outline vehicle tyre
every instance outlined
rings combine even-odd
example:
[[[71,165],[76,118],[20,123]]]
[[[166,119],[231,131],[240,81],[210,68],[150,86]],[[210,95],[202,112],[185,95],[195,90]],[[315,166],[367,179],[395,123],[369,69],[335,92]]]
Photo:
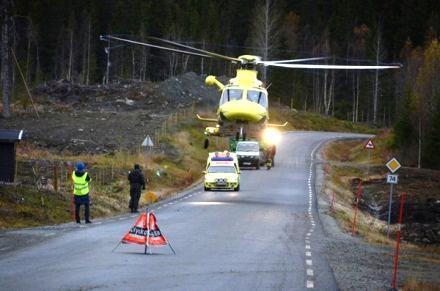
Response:
[[[260,168],[260,162],[258,159],[256,165],[256,170],[259,170]]]
[[[234,188],[234,191],[239,191],[240,189],[240,185],[236,185],[238,186]]]
[[[209,146],[209,139],[205,139],[204,142],[204,149],[207,149]]]
[[[204,191],[209,191],[210,189],[208,187],[204,186]]]

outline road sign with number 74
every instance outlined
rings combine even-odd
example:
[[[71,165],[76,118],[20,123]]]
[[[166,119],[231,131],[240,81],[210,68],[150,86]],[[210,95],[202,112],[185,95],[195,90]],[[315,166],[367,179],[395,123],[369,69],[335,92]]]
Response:
[[[396,175],[388,174],[387,177],[387,183],[392,184],[398,184],[398,175]]]

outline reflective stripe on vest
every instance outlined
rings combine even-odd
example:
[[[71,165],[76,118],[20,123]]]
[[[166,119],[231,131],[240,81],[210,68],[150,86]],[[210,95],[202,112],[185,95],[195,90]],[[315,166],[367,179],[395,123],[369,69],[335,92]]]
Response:
[[[72,173],[72,178],[74,186],[74,195],[81,196],[87,195],[89,192],[89,184],[86,180],[86,178],[88,175],[88,173],[86,172],[80,177],[76,176],[75,172]]]

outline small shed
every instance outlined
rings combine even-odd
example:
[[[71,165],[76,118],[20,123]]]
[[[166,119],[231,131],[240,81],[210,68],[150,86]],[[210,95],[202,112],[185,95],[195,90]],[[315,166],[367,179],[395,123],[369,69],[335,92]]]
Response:
[[[13,183],[15,178],[16,162],[16,144],[22,139],[23,135],[23,130],[0,130],[0,182],[4,182]]]

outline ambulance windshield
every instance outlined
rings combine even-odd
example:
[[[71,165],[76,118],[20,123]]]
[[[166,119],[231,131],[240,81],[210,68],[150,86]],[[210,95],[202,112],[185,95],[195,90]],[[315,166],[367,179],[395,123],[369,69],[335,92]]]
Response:
[[[236,171],[234,166],[219,166],[215,165],[217,166],[210,166],[208,169],[208,173],[235,173]]]

